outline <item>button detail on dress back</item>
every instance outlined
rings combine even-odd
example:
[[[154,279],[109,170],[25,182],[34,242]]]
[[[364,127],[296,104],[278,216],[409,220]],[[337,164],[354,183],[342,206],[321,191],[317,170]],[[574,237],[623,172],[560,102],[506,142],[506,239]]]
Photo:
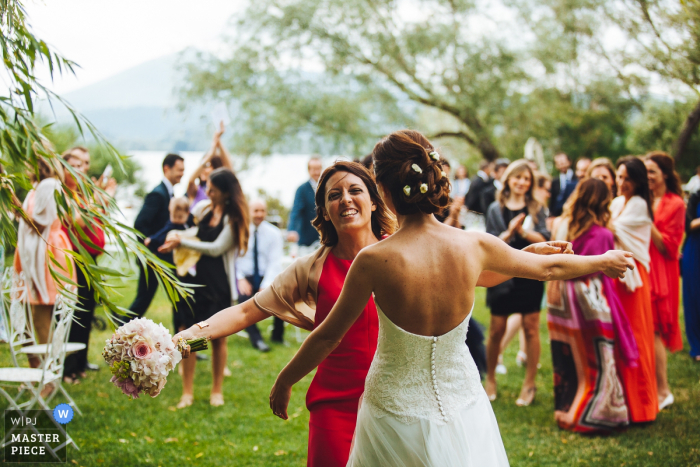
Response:
[[[436,370],[435,360],[438,337],[434,337],[431,346],[431,370],[433,387],[439,410],[442,417],[447,422],[447,418],[441,399],[437,383]]]

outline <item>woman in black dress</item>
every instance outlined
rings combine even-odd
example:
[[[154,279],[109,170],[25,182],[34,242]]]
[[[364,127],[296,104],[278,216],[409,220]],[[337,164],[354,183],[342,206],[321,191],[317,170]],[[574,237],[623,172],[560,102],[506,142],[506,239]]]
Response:
[[[205,321],[221,310],[232,306],[237,298],[235,271],[235,259],[240,254],[244,254],[247,247],[249,234],[248,207],[238,180],[231,170],[221,167],[210,174],[207,192],[210,202],[204,201],[193,207],[193,213],[198,222],[197,240],[187,239],[176,236],[161,247],[159,252],[168,252],[178,246],[185,247],[203,253],[196,266],[197,273],[192,282],[201,286],[194,289],[194,303],[191,311],[185,310],[180,322],[187,328]],[[223,405],[222,383],[227,354],[226,337],[211,340],[212,351],[213,385],[210,397],[210,404],[216,406]],[[183,371],[183,394],[177,408],[183,408],[193,404],[193,387],[196,359],[186,359],[182,361]]]
[[[508,315],[516,313],[521,314],[527,352],[526,376],[516,405],[527,406],[534,400],[536,390],[535,381],[540,352],[539,331],[539,315],[544,289],[542,282],[527,279],[515,278],[487,290],[487,304],[491,310],[491,319],[487,349],[487,368],[486,391],[490,400],[495,400],[496,396],[495,372],[502,339],[506,329]],[[497,236],[514,248],[522,249],[530,244],[549,240],[550,234],[546,227],[546,212],[533,196],[534,186],[534,175],[526,160],[519,160],[510,164],[502,178],[503,187],[499,192],[496,200],[488,208],[486,222],[486,231]]]

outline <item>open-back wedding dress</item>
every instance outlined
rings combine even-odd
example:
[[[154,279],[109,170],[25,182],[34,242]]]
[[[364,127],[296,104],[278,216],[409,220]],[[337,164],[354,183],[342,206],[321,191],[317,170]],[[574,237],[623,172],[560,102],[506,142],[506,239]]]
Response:
[[[471,314],[459,325],[444,335],[435,337],[416,335],[403,330],[386,317],[377,303],[379,322],[379,333],[377,350],[366,379],[364,395],[358,415],[353,447],[347,467],[372,466],[437,467],[508,466],[508,461],[494,414],[480,380],[477,368],[465,344],[465,338]]]

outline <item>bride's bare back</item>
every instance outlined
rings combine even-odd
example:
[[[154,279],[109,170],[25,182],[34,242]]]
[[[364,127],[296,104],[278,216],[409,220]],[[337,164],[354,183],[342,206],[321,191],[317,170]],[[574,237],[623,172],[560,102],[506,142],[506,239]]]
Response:
[[[461,323],[470,311],[474,302],[476,285],[482,270],[482,250],[479,240],[481,236],[443,225],[430,216],[431,220],[401,230],[391,237],[363,251],[360,265],[367,264],[369,270],[366,274],[371,282],[376,302],[389,319],[398,326],[411,333],[422,335],[438,336],[446,333]]]

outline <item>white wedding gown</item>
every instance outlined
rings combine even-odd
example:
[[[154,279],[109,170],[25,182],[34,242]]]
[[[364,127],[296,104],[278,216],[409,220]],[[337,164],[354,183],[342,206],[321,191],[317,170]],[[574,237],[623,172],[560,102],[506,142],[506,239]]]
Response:
[[[348,467],[427,467],[508,466],[508,461],[493,410],[482,386],[476,366],[465,344],[465,338],[471,314],[458,326],[443,336],[433,337],[416,335],[401,329],[388,319],[377,304],[379,331],[377,350],[366,379],[364,395],[358,415],[356,429]]]

